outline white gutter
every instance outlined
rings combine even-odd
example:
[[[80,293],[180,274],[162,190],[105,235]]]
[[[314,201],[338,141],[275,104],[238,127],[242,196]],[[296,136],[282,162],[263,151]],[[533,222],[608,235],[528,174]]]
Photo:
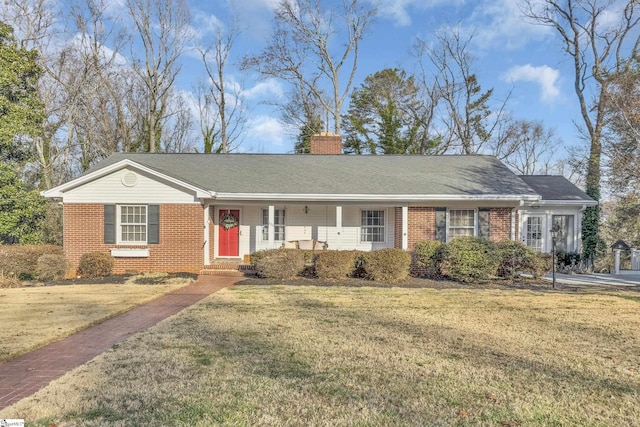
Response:
[[[530,206],[543,206],[547,205],[560,206],[582,206],[582,210],[589,206],[594,206],[598,205],[598,202],[594,200],[589,201],[581,200],[540,200],[533,203],[527,204]]]
[[[276,200],[287,201],[408,201],[513,201],[538,201],[540,196],[534,195],[529,196],[515,195],[448,195],[384,194],[295,194],[273,193],[217,193],[214,197],[218,200],[241,201],[243,200],[248,201]]]

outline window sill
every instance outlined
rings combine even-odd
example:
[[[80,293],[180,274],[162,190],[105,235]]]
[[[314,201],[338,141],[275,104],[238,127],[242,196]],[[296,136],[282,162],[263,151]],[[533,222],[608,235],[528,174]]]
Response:
[[[149,257],[150,253],[149,249],[139,248],[114,248],[110,250],[112,256],[117,258],[119,257],[138,258]]]

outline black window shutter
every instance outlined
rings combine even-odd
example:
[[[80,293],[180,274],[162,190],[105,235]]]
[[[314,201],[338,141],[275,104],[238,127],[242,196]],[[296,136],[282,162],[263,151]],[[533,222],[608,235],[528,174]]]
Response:
[[[104,205],[104,244],[116,244],[116,205]]]
[[[478,236],[485,238],[490,238],[490,209],[486,208],[480,208],[478,211]]]
[[[159,205],[148,205],[148,217],[147,238],[148,244],[159,244]]]
[[[435,227],[436,233],[435,239],[446,243],[446,208],[436,208],[435,217]]]

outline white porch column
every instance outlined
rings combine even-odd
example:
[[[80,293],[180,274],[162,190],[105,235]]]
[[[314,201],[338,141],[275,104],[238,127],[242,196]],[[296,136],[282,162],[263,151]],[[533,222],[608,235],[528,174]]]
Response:
[[[204,261],[204,265],[208,265],[211,264],[211,242],[209,242],[209,236],[211,235],[209,227],[209,220],[211,217],[210,212],[211,208],[209,206],[209,202],[207,199],[204,203],[204,249],[203,253]]]
[[[210,247],[211,249],[210,242],[210,205],[208,200],[204,202],[204,245],[203,249],[204,265],[206,266],[210,265]]]
[[[268,247],[272,249],[273,247],[274,249],[275,235],[275,209],[274,205],[269,205],[268,210]]]
[[[402,208],[402,248],[404,251],[408,250],[408,205],[403,205]]]
[[[336,231],[337,237],[336,246],[335,250],[341,250],[342,238],[342,215],[342,206],[336,206]]]

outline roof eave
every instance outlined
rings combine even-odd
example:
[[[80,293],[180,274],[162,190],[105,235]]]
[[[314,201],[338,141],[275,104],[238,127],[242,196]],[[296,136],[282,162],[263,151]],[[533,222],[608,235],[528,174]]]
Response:
[[[592,199],[578,199],[576,200],[541,200],[533,202],[527,203],[527,206],[562,206],[597,206],[598,202]]]
[[[239,201],[243,200],[250,201],[283,200],[281,201],[332,201],[336,202],[341,201],[349,202],[360,201],[403,201],[407,202],[424,201],[502,201],[508,202],[531,201],[540,201],[540,195],[504,195],[500,194],[478,195],[410,194],[311,194],[267,193],[232,193],[218,192],[216,196],[217,200]]]

